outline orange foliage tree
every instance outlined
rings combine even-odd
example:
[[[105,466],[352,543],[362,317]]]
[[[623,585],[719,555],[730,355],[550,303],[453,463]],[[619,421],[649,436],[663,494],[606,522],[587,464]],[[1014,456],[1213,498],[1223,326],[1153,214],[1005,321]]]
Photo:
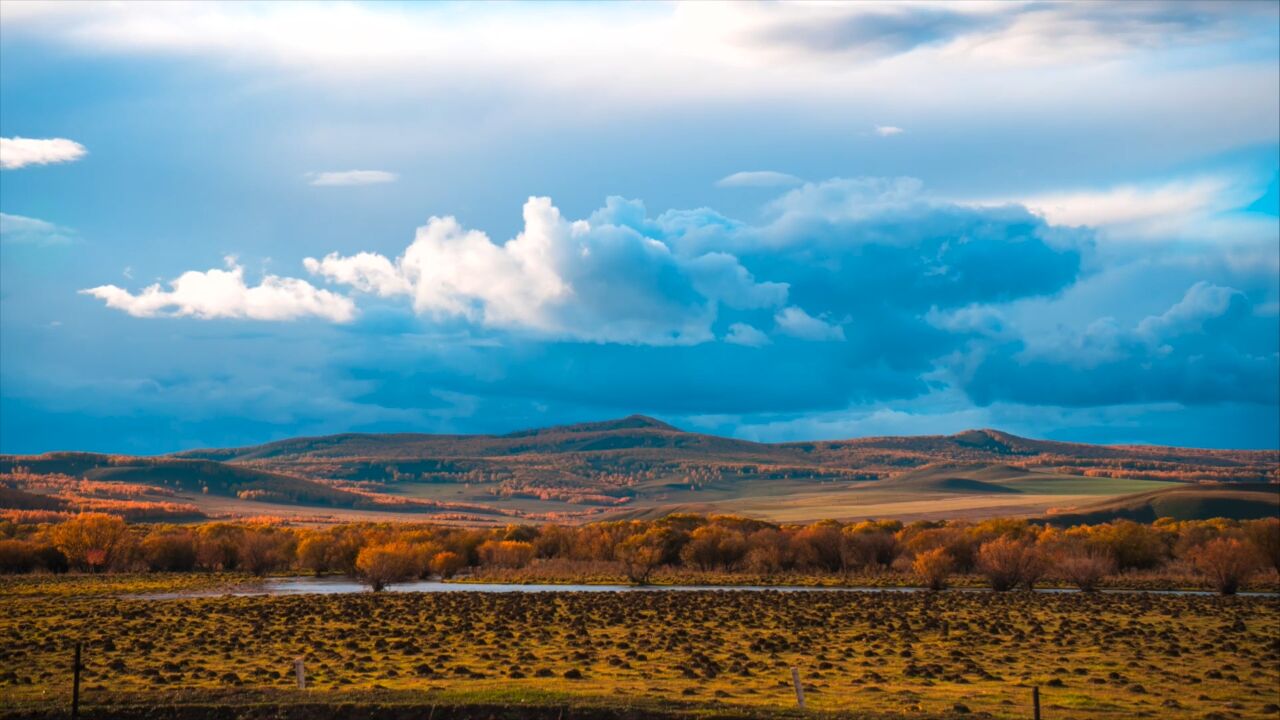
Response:
[[[1261,562],[1254,548],[1239,539],[1223,537],[1210,541],[1191,552],[1190,559],[1194,567],[1209,579],[1214,588],[1224,595],[1234,595],[1242,584],[1259,569]]]
[[[74,567],[92,572],[99,572],[109,567],[121,556],[129,541],[129,530],[124,520],[116,516],[99,513],[84,513],[54,527],[53,535],[55,544]]]

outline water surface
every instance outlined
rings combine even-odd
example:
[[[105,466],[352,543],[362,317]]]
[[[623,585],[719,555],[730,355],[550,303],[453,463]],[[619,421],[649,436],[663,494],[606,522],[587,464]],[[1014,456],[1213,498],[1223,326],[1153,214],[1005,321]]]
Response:
[[[901,593],[925,592],[923,587],[826,586],[702,585],[650,585],[646,586],[583,584],[531,584],[444,582],[436,580],[421,580],[387,586],[385,592],[420,592],[437,593],[460,592],[509,593],[576,592],[688,592],[692,591],[803,592]],[[191,597],[204,597],[367,593],[371,591],[367,585],[345,577],[321,577],[299,576],[268,579],[259,584],[185,592],[145,594],[133,598],[158,600]],[[1175,595],[1217,595],[1210,591],[1188,590],[1129,590],[1105,589],[1105,593],[1141,593]],[[1073,593],[1079,591],[1073,588],[1037,588],[1036,593]],[[988,592],[987,588],[954,588],[946,592]],[[1239,593],[1243,596],[1275,597],[1277,593]]]

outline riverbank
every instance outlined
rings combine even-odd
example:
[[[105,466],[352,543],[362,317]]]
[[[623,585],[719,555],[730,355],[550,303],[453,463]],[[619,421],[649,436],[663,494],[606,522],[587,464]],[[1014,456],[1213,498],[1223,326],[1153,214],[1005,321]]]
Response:
[[[447,581],[421,580],[391,585],[388,592],[453,592],[470,589],[480,592],[604,591],[718,589],[827,589],[903,591],[924,589],[918,578],[906,573],[830,575],[762,575],[743,573],[668,571],[656,573],[649,584],[639,586],[629,582],[624,575],[600,572],[566,572],[562,566],[550,573],[536,567],[510,571],[488,571],[454,577]],[[368,585],[344,575],[321,575],[282,574],[260,577],[244,573],[141,573],[0,575],[0,598],[34,596],[50,598],[105,596],[156,598],[267,594],[325,594],[369,591]],[[1106,578],[1099,587],[1105,591],[1214,593],[1202,579],[1190,574],[1129,573]],[[1280,576],[1273,572],[1257,575],[1241,589],[1243,594],[1280,593]],[[959,590],[980,590],[989,587],[985,579],[973,574],[952,577],[949,587]],[[1037,583],[1038,591],[1074,591],[1070,584],[1049,578]]]

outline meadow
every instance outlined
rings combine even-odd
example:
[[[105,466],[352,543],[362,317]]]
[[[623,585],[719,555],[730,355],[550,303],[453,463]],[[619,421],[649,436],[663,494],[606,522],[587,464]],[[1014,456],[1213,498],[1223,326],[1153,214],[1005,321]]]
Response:
[[[1039,686],[1046,717],[1274,717],[1280,710],[1280,600],[1272,596],[1186,596],[1133,593],[860,593],[701,591],[630,593],[375,593],[266,597],[207,597],[160,600],[132,599],[132,591],[154,591],[156,583],[130,588],[130,577],[8,577],[0,595],[0,717],[51,717],[66,711],[70,696],[70,660],[74,643],[85,643],[82,700],[86,717],[122,716],[160,706],[174,716],[208,717],[214,704],[269,716],[290,716],[288,708],[306,708],[307,717],[333,717],[374,705],[390,716],[467,716],[465,708],[481,708],[497,717],[571,712],[571,716],[646,715],[768,717],[793,714],[797,705],[789,668],[799,669],[810,715],[865,716],[988,714],[993,717],[1030,717],[1031,687]],[[303,658],[309,689],[297,690],[293,659]]]
[[[1019,520],[773,524],[741,517],[673,515],[657,520],[493,528],[381,523],[315,528],[278,523],[130,524],[110,515],[88,513],[57,523],[0,525],[0,655],[0,717],[52,717],[66,714],[72,647],[83,643],[85,717],[438,718],[613,717],[787,717],[799,713],[791,670],[801,676],[809,716],[860,717],[1029,717],[1032,689],[1038,687],[1047,717],[1273,717],[1279,712],[1280,652],[1280,520],[1130,521],[1062,527]],[[234,595],[275,578],[302,574],[347,580],[341,594]],[[567,587],[545,592],[471,590],[483,582],[648,585],[643,593]],[[375,592],[431,577],[454,583],[446,592]],[[1215,589],[1224,595],[1135,592],[1156,588]],[[308,685],[298,689],[293,662],[301,658]],[[784,590],[735,590],[734,585],[792,586]],[[725,589],[660,589],[665,585],[703,585]],[[875,591],[830,591],[829,586],[881,588]],[[1080,592],[1026,592],[1051,585]]]

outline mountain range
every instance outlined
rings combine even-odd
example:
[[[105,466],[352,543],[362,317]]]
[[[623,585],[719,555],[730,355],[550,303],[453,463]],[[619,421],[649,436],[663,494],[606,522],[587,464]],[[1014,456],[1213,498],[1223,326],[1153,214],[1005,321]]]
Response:
[[[994,430],[972,430],[953,435],[878,437],[833,441],[762,443],[684,431],[652,418],[636,415],[615,420],[544,428],[499,435],[353,434],[288,439],[249,447],[192,450],[154,458],[73,452],[0,456],[0,509],[53,512],[111,508],[111,502],[156,504],[156,512],[137,510],[137,519],[196,519],[268,515],[310,522],[405,519],[479,523],[568,522],[655,516],[671,512],[734,513],[788,522],[876,517],[908,520],[1005,515],[1045,517],[1063,522],[1129,517],[1269,516],[1280,511],[1280,452],[1194,449],[1153,446],[1104,446],[1029,439]]]

